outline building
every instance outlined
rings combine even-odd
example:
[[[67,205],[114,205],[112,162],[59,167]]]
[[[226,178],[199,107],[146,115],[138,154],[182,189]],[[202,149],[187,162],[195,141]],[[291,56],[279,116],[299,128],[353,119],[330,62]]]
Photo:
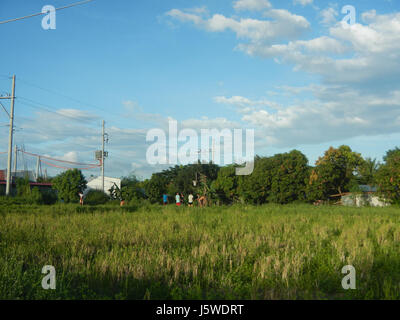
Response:
[[[368,205],[374,207],[384,207],[390,205],[385,199],[381,198],[377,193],[377,188],[366,185],[359,185],[360,192],[354,193],[345,193],[341,195],[341,204],[345,206],[353,206],[360,207]]]
[[[90,178],[87,184],[87,188],[84,193],[85,195],[91,190],[102,190],[102,178],[103,177],[99,176],[98,177],[94,177]],[[108,177],[104,177],[104,190],[106,194],[110,195],[110,194],[109,190],[116,184],[118,188],[121,188],[121,179]]]
[[[39,188],[41,190],[45,190],[52,189],[52,183],[38,183],[32,171],[27,171],[19,170],[21,171],[13,172],[12,175],[13,175],[11,181],[11,189],[12,194],[16,194],[16,189],[17,185],[16,180],[18,178],[28,178],[30,187],[32,188],[35,187]],[[6,169],[4,170],[0,170],[0,194],[6,193],[5,192],[7,175],[7,171]]]
[[[37,182],[37,180],[33,172],[32,171],[24,170],[17,170],[16,172],[12,172],[12,181],[14,182],[16,178],[27,178],[32,182]],[[6,181],[7,173],[7,169],[3,170],[0,170],[0,181]]]

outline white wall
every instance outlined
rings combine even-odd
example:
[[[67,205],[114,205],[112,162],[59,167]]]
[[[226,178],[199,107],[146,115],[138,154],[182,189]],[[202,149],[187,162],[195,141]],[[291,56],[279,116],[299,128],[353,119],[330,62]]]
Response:
[[[87,183],[87,188],[84,193],[85,195],[91,190],[102,190],[102,177],[97,177]],[[121,179],[106,177],[104,177],[104,190],[109,196],[110,194],[109,190],[114,184],[114,183],[119,187],[117,188],[121,188]]]

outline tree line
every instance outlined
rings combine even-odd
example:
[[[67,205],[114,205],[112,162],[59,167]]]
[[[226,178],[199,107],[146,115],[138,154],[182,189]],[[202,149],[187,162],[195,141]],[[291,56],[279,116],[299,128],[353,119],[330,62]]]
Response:
[[[231,165],[220,167],[212,163],[206,164],[199,163],[183,166],[176,166],[152,175],[150,179],[145,180],[141,183],[145,196],[153,203],[161,203],[161,195],[165,193],[172,196],[178,192],[187,195],[191,193],[196,194],[206,194],[211,201],[217,204],[232,204],[236,203],[259,204],[271,203],[284,204],[296,202],[313,202],[317,200],[331,200],[333,196],[349,192],[361,192],[360,185],[367,185],[375,187],[382,196],[394,203],[400,202],[400,148],[387,151],[382,164],[371,158],[363,158],[360,153],[355,152],[348,146],[344,145],[337,148],[331,147],[317,160],[314,166],[310,166],[307,157],[301,152],[296,150],[268,157],[256,156],[254,162],[254,172],[248,176],[237,176],[235,172],[237,165]]]
[[[310,166],[307,157],[301,152],[296,150],[267,157],[256,156],[254,160],[254,170],[252,174],[247,176],[236,176],[236,164],[221,167],[212,163],[199,163],[177,166],[152,174],[151,178],[141,181],[133,174],[121,179],[121,188],[113,187],[110,191],[111,197],[99,191],[91,191],[86,198],[86,204],[102,204],[112,200],[118,201],[123,200],[137,203],[143,201],[154,203],[161,203],[163,194],[169,195],[172,201],[175,194],[179,193],[186,196],[192,194],[201,196],[206,195],[209,202],[219,205],[241,203],[260,205],[268,203],[286,204],[296,202],[306,202],[310,203],[320,200],[331,200],[333,196],[349,192],[360,192],[360,185],[367,185],[376,187],[380,195],[393,203],[400,203],[400,148],[387,151],[382,163],[370,158],[363,158],[360,153],[355,152],[348,146],[344,145],[337,148],[331,147],[317,160],[314,166]],[[55,193],[44,192],[40,193],[36,189],[30,190],[28,180],[20,180],[17,184],[18,195],[35,199],[34,202],[52,203],[58,200],[65,202],[77,202],[79,198],[78,194],[86,189],[87,181],[80,170],[75,169],[66,171],[51,179]]]

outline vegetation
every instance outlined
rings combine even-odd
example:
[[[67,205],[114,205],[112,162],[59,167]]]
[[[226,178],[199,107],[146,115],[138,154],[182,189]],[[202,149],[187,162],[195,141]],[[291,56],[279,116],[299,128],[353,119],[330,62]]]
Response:
[[[330,147],[316,162],[315,166],[309,166],[307,157],[298,150],[293,150],[287,153],[279,154],[269,157],[256,156],[254,163],[254,172],[248,176],[236,176],[236,165],[221,167],[211,163],[206,164],[200,163],[172,167],[167,170],[153,174],[149,180],[141,181],[133,174],[121,178],[121,187],[114,185],[110,190],[110,196],[89,194],[86,204],[102,204],[109,200],[130,202],[138,204],[146,200],[154,204],[162,204],[162,194],[168,194],[170,202],[174,202],[174,196],[177,192],[183,194],[186,198],[190,193],[207,196],[208,203],[229,205],[238,203],[260,205],[270,203],[276,204],[303,203],[312,203],[318,200],[330,201],[332,196],[348,192],[361,192],[360,185],[367,185],[378,188],[380,195],[388,201],[394,203],[400,203],[400,149],[389,150],[382,164],[371,158],[363,159],[359,153],[352,151],[350,147],[344,145],[337,148]],[[58,200],[68,203],[76,203],[80,200],[78,194],[86,188],[86,181],[81,171],[76,169],[66,171],[51,179],[54,189],[58,195]],[[28,179],[18,179],[17,184],[18,196],[30,199],[29,203],[38,204],[52,204],[57,201],[55,193],[42,190],[31,190]],[[92,197],[96,198],[93,202]]]
[[[20,178],[16,180],[17,197],[23,199],[24,199],[24,203],[31,204],[45,204],[49,205],[53,204],[57,202],[57,194],[52,190],[42,190],[37,187],[31,188],[30,183],[28,177],[24,178]]]
[[[380,192],[388,199],[395,203],[400,203],[400,188],[399,190],[400,182],[400,149],[397,148],[393,150],[389,150],[384,158],[385,163],[379,167],[377,171],[376,178],[377,184],[378,182]]]
[[[87,205],[101,205],[107,203],[110,199],[110,197],[105,193],[100,190],[91,190],[86,194],[84,202]]]
[[[79,200],[79,193],[83,192],[86,188],[87,182],[84,177],[81,171],[77,169],[68,170],[60,174],[56,177],[52,181],[54,189],[57,190],[59,198],[66,203],[75,202]]]
[[[306,204],[318,199],[329,199],[330,195],[355,190],[360,183],[376,186],[384,197],[394,203],[400,203],[400,149],[389,150],[382,164],[370,159],[365,159],[346,146],[328,149],[313,167],[309,167],[307,158],[298,150],[269,157],[256,157],[254,171],[251,176],[236,176],[235,165],[220,167],[213,164],[197,164],[174,167],[152,175],[150,179],[141,182],[133,175],[123,178],[120,189],[115,185],[110,191],[111,197],[99,191],[91,191],[87,194],[84,206],[78,206],[79,194],[86,188],[86,180],[80,170],[69,170],[52,179],[54,190],[32,188],[26,179],[17,180],[17,197],[0,197],[0,299],[400,299],[400,217],[397,206],[382,208],[350,208],[331,206],[316,207]],[[159,205],[163,192],[172,196],[177,192],[207,195],[211,203],[220,205],[202,209]],[[41,268],[45,265],[54,265],[57,273],[57,290],[43,290]],[[343,290],[341,268],[346,265],[353,265],[357,273],[357,290]],[[120,207],[120,200],[125,200],[126,206]]]
[[[397,207],[374,208],[315,207],[308,205],[223,206],[204,209],[169,206],[148,206],[136,209],[107,206],[92,207],[75,205],[35,206],[8,205],[0,205],[0,299],[267,299],[400,299],[400,217]],[[353,265],[356,270],[357,290],[344,290],[341,285],[343,275],[340,270],[346,265]],[[56,290],[42,290],[41,283],[44,276],[41,272],[43,265],[53,265],[56,270]]]
[[[364,163],[364,161],[360,154],[352,151],[350,147],[346,146],[342,146],[336,149],[332,147],[327,150],[324,155],[317,160],[315,168],[313,168],[309,179],[308,194],[309,198],[313,200],[322,199],[328,199],[330,195],[340,194],[343,192],[348,192],[356,182],[356,176],[360,174],[360,168]]]
[[[293,150],[289,152],[268,157],[256,156],[254,164],[254,172],[248,176],[237,176],[235,172],[236,165],[221,167],[211,164],[197,164],[185,166],[176,166],[160,173],[153,174],[151,178],[143,182],[146,197],[153,203],[161,203],[161,196],[164,192],[171,196],[179,192],[185,195],[206,193],[211,202],[221,204],[229,204],[242,203],[259,205],[268,203],[283,204],[300,202],[311,203],[317,200],[332,200],[331,196],[348,192],[360,191],[359,185],[368,185],[379,188],[380,193],[389,201],[400,204],[400,149],[389,150],[383,164],[378,163],[375,159],[363,159],[359,153],[353,151],[350,147],[344,145],[337,148],[330,147],[316,162],[314,166],[309,166],[307,157],[298,150]],[[201,183],[198,177],[202,175],[206,177],[205,183]],[[200,182],[194,186],[193,181]]]
[[[196,194],[200,194],[204,193],[204,190],[209,190],[212,182],[217,178],[219,167],[214,164],[204,164],[199,163],[183,166],[176,166],[158,173],[153,174],[151,178],[143,182],[146,197],[153,203],[162,203],[162,194],[167,193],[173,200],[173,196],[178,192],[187,195],[191,193]]]

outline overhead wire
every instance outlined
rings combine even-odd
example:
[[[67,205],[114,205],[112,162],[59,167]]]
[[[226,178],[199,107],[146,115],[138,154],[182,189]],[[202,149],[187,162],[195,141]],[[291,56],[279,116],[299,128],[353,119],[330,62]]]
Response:
[[[0,21],[0,25],[8,23],[25,19],[46,14],[46,12],[39,12],[41,13],[36,13],[21,17],[17,18],[14,18],[6,20]],[[59,11],[65,9],[80,5],[94,1],[95,0],[85,0],[83,1],[77,2],[63,7],[57,8],[55,8],[55,11]]]
[[[61,113],[60,114],[60,109],[53,110],[47,109],[52,107],[50,106],[24,97],[18,96],[18,99],[22,99],[23,103],[27,106],[31,108],[36,108],[47,112],[52,113],[61,117],[63,117],[71,119],[78,121],[82,121],[87,122],[92,124],[95,120],[96,119],[91,120],[86,118],[78,117]]]
[[[19,78],[19,82],[20,82],[26,85],[39,89],[64,98],[77,103],[83,106],[99,110],[100,111],[107,113],[108,116],[120,120],[127,120],[122,116],[110,113],[110,111],[105,108],[100,107],[91,103],[85,102],[79,99],[69,96],[65,94],[52,89],[45,88],[42,86],[37,85],[23,79]]]
[[[48,156],[45,156],[32,153],[22,150],[18,149],[18,151],[22,152],[28,155],[29,155],[46,159],[58,162],[71,164],[74,165],[92,166],[99,166],[99,164],[89,164],[85,163],[73,162],[72,161],[56,159]]]

